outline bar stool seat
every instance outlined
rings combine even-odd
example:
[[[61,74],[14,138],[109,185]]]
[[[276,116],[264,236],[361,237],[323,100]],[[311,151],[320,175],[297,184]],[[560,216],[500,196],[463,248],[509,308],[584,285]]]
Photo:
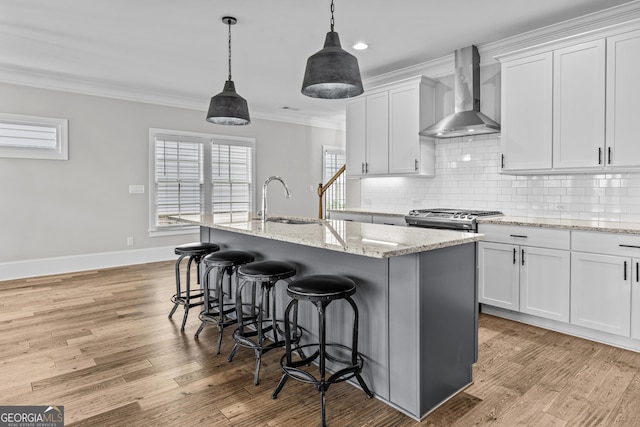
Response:
[[[171,318],[179,305],[184,306],[184,313],[181,330],[184,330],[188,316],[189,308],[204,304],[202,288],[191,289],[191,264],[195,261],[197,268],[197,283],[200,284],[200,263],[202,258],[208,254],[220,250],[219,245],[213,243],[201,242],[195,242],[181,245],[175,248],[175,254],[180,256],[175,263],[176,283],[176,293],[170,298],[174,305],[167,317]],[[180,263],[186,256],[188,259],[186,273],[186,287],[183,291],[181,284]]]
[[[290,283],[290,278],[296,274],[296,267],[283,261],[268,260],[256,262],[241,266],[238,271],[242,283],[237,287],[236,300],[237,307],[236,309],[238,326],[233,335],[235,342],[234,348],[228,358],[231,362],[240,347],[251,349],[256,353],[256,363],[254,377],[254,386],[259,384],[259,373],[262,354],[272,349],[284,346],[285,342],[282,336],[282,331],[278,324],[280,321],[276,317],[276,289],[275,284],[282,279]],[[257,316],[246,320],[240,307],[242,300],[241,292],[248,283],[254,285],[260,283],[260,290],[256,292],[257,296]],[[297,310],[294,314],[294,326],[295,336],[291,340],[297,344],[301,331],[297,326]]]
[[[238,279],[237,270],[239,266],[252,262],[254,258],[253,254],[244,251],[234,250],[225,250],[207,254],[202,261],[206,268],[203,276],[204,308],[199,316],[202,323],[196,332],[194,337],[198,338],[200,333],[207,324],[214,324],[218,329],[217,355],[219,354],[221,345],[224,328],[236,323],[235,317],[229,316],[236,312],[236,303],[231,301],[232,293],[232,278],[235,278],[235,288],[238,288]],[[215,286],[211,286],[210,273],[216,268],[216,275]],[[228,288],[226,293],[224,292],[223,283],[225,275],[228,279]],[[229,296],[225,304],[225,295]]]
[[[283,374],[273,393],[272,398],[276,399],[289,377],[305,383],[313,384],[321,394],[321,425],[326,426],[325,415],[326,398],[325,394],[331,384],[346,381],[355,377],[366,395],[371,399],[373,395],[361,376],[363,365],[363,359],[357,350],[359,316],[357,306],[351,297],[356,291],[356,283],[349,278],[333,275],[313,275],[298,279],[289,284],[287,288],[287,294],[292,298],[285,311],[285,352],[280,361]],[[296,347],[299,352],[305,348],[316,348],[315,352],[310,356],[297,361],[292,360],[293,342],[289,339],[290,333],[290,313],[292,309],[297,313],[299,300],[312,302],[317,308],[319,320],[319,342]],[[331,302],[340,299],[345,300],[351,305],[353,312],[353,318],[351,347],[335,343],[327,344],[326,339],[326,308]],[[300,367],[309,365],[318,358],[319,378]],[[327,378],[326,371],[326,360],[333,362],[338,369]],[[340,352],[340,356],[330,354],[326,349],[331,349]],[[343,354],[348,354],[350,359],[345,359]]]

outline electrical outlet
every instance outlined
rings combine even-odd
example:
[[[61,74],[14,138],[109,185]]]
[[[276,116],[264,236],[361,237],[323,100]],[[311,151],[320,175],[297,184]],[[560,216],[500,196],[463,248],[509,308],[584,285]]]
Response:
[[[314,192],[315,188],[316,187],[312,184],[309,185],[309,190],[310,192]]]
[[[145,186],[143,185],[129,185],[129,193],[132,194],[143,194],[145,191]]]
[[[127,237],[126,243],[127,241],[127,246],[134,246],[134,237],[130,236],[131,237]]]

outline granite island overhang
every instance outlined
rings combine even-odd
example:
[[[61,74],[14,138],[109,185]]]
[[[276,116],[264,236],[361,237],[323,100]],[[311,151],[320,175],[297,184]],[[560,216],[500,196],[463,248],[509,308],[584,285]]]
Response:
[[[309,274],[340,274],[355,280],[358,286],[354,299],[360,311],[358,350],[364,355],[363,377],[376,397],[416,419],[420,419],[472,383],[472,365],[477,359],[477,323],[478,309],[476,287],[476,242],[482,239],[483,235],[463,232],[372,224],[337,220],[316,220],[286,217],[300,223],[264,222],[259,219],[246,219],[232,222],[215,219],[210,215],[181,216],[180,221],[199,225],[201,241],[218,243],[223,248],[246,250],[254,253],[257,259],[271,259],[289,262],[297,266],[297,278]],[[351,312],[347,305],[338,300],[327,308],[327,341],[349,345]],[[317,341],[316,313],[312,304],[301,304],[298,322],[305,328],[306,342]],[[288,299],[283,284],[277,286],[278,315],[280,318]]]

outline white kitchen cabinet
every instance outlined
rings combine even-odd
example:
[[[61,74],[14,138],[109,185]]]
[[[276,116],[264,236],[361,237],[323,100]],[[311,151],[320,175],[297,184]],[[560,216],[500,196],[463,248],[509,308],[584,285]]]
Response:
[[[478,245],[478,264],[479,268],[478,285],[478,298],[480,303],[482,303],[515,311],[519,311],[519,268],[517,260],[517,255],[518,247],[514,245],[510,245],[488,242],[480,242]]]
[[[348,176],[360,176],[364,175],[364,164],[366,160],[366,98],[362,97],[348,102],[346,106],[346,142],[347,146],[346,150],[349,154],[346,158],[346,171]]]
[[[434,122],[434,107],[433,86],[429,87],[424,83],[420,83],[389,90],[389,130],[390,134],[389,145],[389,174],[408,174],[435,175],[435,144],[433,139],[420,136],[416,130],[421,130]]]
[[[406,222],[403,215],[391,215],[367,213],[343,212],[339,211],[330,211],[330,219],[359,222],[400,226],[406,226]]]
[[[594,167],[604,166],[608,152],[605,147],[605,40],[597,40],[553,51],[553,169],[562,169]]]
[[[365,213],[342,212],[336,211],[330,211],[330,219],[359,222],[372,223],[372,215]]]
[[[388,93],[384,92],[355,99],[347,103],[347,125],[346,129],[347,155],[347,175],[354,177],[369,174],[386,174],[388,170],[387,156],[388,150]]]
[[[520,312],[558,321],[569,322],[570,292],[570,252],[565,250],[520,246]]]
[[[365,173],[375,175],[388,173],[388,169],[389,127],[388,119],[389,113],[389,96],[387,92],[381,92],[366,97],[366,150]]]
[[[393,225],[398,226],[406,226],[407,224],[404,216],[398,215],[390,215],[372,214],[372,222],[375,224]]]
[[[552,166],[552,106],[553,84],[552,73],[553,57],[551,51],[510,61],[502,62],[501,69],[502,88],[501,95],[501,106],[502,128],[501,133],[502,159],[502,171],[533,170],[549,170]]]
[[[628,235],[612,233],[575,231],[572,235],[571,323],[612,334],[640,339],[640,237],[636,235]]]
[[[485,224],[480,224],[478,231],[486,236],[485,241],[478,243],[478,263],[479,273],[478,282],[479,302],[490,305],[554,320],[569,322],[570,259],[569,244],[570,239],[568,230],[559,230]]]
[[[608,160],[613,168],[640,167],[640,139],[638,135],[637,125],[638,119],[637,108],[640,97],[640,80],[637,73],[640,68],[640,31],[633,31],[617,36],[607,38],[607,54],[606,133],[607,146],[611,148],[611,154]]]
[[[419,131],[435,121],[435,103],[434,94],[435,82],[424,77],[420,77],[367,91],[363,96],[347,101],[346,137],[347,141],[347,176],[352,177],[402,175],[410,175],[433,176],[435,172],[435,144],[433,139],[419,136]]]
[[[501,56],[502,82],[502,171],[506,173],[555,173],[635,171],[640,169],[640,145],[637,141],[636,116],[635,112],[640,91],[640,80],[636,77],[640,64],[640,30],[615,34],[610,30],[599,37],[593,34],[585,35],[572,41],[565,40]]]
[[[573,252],[571,267],[572,274],[571,287],[571,323],[597,330],[623,336],[630,336],[631,311],[630,262],[627,258],[615,256],[596,254]]]

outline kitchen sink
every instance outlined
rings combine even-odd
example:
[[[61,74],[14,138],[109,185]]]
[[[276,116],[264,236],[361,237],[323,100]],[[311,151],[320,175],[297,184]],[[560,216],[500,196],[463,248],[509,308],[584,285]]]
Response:
[[[291,225],[297,224],[301,225],[308,224],[316,224],[320,222],[318,220],[308,219],[295,219],[279,217],[272,217],[274,218],[269,218],[268,217],[267,222],[275,222],[285,224],[293,224]]]

